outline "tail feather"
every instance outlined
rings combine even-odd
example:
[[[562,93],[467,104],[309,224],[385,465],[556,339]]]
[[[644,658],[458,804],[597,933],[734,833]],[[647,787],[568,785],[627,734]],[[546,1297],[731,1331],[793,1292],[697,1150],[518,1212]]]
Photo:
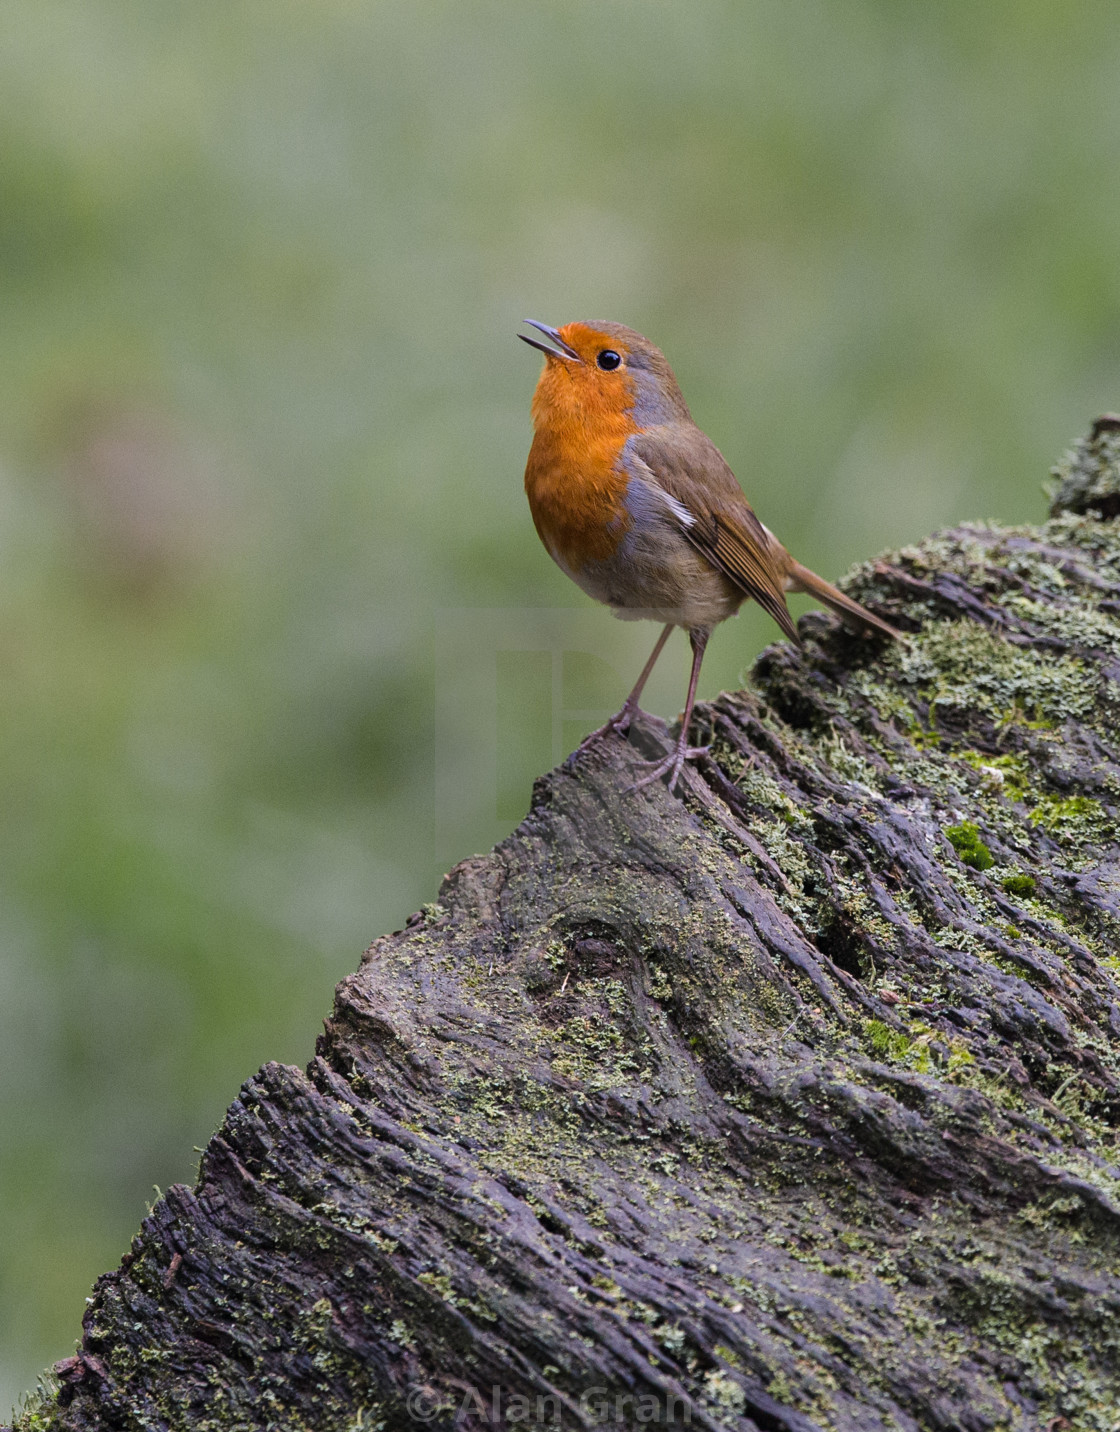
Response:
[[[854,620],[866,627],[897,640],[903,640],[902,633],[803,565],[792,560],[787,577],[788,589],[804,592],[815,597],[842,617]]]

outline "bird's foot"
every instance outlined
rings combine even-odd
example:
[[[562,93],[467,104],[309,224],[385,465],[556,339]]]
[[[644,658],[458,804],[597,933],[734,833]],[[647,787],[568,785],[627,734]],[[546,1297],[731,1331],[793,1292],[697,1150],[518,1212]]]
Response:
[[[709,754],[711,746],[690,747],[681,740],[670,754],[660,760],[641,763],[647,772],[637,781],[627,788],[627,794],[635,792],[669,775],[669,779],[667,783],[670,793],[674,793],[678,781],[686,761],[695,760]]]
[[[577,750],[582,751],[591,744],[611,734],[625,735],[629,729],[635,717],[641,713],[641,709],[635,702],[632,706],[628,701],[620,711],[602,726],[591,733],[581,741]]]

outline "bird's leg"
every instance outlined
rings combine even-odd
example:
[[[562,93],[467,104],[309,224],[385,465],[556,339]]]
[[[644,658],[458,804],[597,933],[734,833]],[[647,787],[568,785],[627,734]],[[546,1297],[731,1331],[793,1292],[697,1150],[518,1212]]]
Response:
[[[675,788],[685,761],[707,754],[709,747],[690,747],[687,740],[702,660],[710,632],[703,628],[690,629],[689,634],[693,657],[687,696],[678,738],[673,753],[659,761],[647,764],[647,773],[631,787],[629,791],[635,791],[669,774],[668,786],[671,793]]]
[[[673,628],[673,624],[667,624],[662,632],[634,687],[620,711],[606,723],[586,737],[580,744],[580,750],[607,734],[613,733],[624,734],[628,729],[634,715],[640,710],[638,703],[642,692]]]
[[[668,639],[674,628],[671,623],[665,626],[635,684],[619,713],[608,722],[606,728],[622,734],[627,730],[633,717],[639,710],[639,702],[641,694]]]

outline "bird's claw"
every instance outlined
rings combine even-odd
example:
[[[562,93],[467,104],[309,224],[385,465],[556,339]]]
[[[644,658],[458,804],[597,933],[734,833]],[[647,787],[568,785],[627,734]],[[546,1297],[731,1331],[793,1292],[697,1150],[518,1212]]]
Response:
[[[622,709],[602,726],[591,733],[580,742],[577,750],[582,751],[595,742],[611,734],[626,735],[634,719],[641,709],[636,706],[624,705]]]
[[[627,794],[633,793],[669,775],[668,790],[673,794],[686,761],[698,759],[710,753],[710,746],[691,747],[679,744],[669,755],[657,761],[640,763],[646,768],[647,773],[625,790]]]

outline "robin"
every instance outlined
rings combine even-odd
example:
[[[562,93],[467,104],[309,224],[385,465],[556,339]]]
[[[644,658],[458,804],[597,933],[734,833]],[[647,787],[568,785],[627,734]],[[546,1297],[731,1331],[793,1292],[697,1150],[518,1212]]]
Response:
[[[574,322],[558,328],[527,319],[550,343],[518,334],[547,359],[532,400],[533,437],[524,484],[537,532],[558,566],[589,595],[609,605],[620,619],[655,619],[665,626],[622,710],[587,741],[611,732],[625,733],[638,710],[641,692],[674,626],[688,630],[693,657],[685,707],[675,750],[652,766],[635,789],[667,775],[673,791],[685,762],[706,752],[688,745],[687,736],[704,651],[712,629],[752,598],[770,614],[789,638],[799,640],[785,600],[787,591],[806,592],[864,630],[899,639],[897,630],[791,557],[755,513],[718,448],[694,422],[670,366],[659,349],[635,331],[612,322]]]

